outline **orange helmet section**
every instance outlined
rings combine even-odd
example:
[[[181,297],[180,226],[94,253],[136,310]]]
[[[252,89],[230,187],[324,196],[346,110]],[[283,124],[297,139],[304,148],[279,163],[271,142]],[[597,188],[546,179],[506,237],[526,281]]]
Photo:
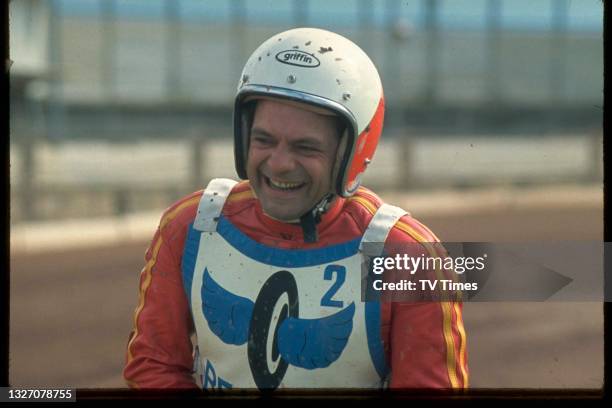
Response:
[[[353,195],[361,183],[361,175],[365,172],[373,157],[379,141],[382,131],[384,119],[384,107],[385,109],[384,97],[381,97],[378,106],[370,123],[362,133],[357,138],[354,145],[354,151],[352,157],[344,168],[340,172],[340,176],[345,175],[338,178],[342,181],[342,185],[337,189],[342,191],[342,196],[347,197]]]

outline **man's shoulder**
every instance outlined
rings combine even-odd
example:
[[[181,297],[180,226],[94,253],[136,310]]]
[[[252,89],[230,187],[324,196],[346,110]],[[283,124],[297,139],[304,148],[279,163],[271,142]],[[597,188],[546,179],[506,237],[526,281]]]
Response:
[[[183,197],[176,201],[164,211],[160,223],[160,228],[178,228],[186,226],[190,224],[194,221],[204,190],[199,190]],[[228,208],[233,210],[244,205],[249,199],[253,199],[254,196],[248,182],[238,182],[232,189],[227,199],[224,207],[224,211]]]
[[[435,242],[439,242],[438,237],[425,225],[408,213],[402,217],[394,226],[389,235],[389,239],[398,242],[413,242],[418,243]],[[384,202],[376,193],[364,187],[360,187],[354,195],[348,199],[349,209],[358,214],[365,224],[367,225],[378,209]]]
[[[233,187],[229,195],[226,200],[224,208],[224,214],[233,213],[238,211],[247,206],[251,205],[253,200],[257,200],[255,196],[248,180],[246,180],[238,183]]]
[[[384,202],[378,195],[368,188],[361,186],[352,196],[346,199],[346,208],[357,218],[367,226],[367,225]]]
[[[167,208],[163,212],[159,226],[160,230],[167,229],[174,229],[180,226],[187,225],[193,222],[201,198],[204,190],[199,190],[183,197],[176,201]]]
[[[404,216],[396,223],[389,236],[390,240],[420,243],[434,243],[439,242],[438,237],[424,224],[417,219],[408,214]]]

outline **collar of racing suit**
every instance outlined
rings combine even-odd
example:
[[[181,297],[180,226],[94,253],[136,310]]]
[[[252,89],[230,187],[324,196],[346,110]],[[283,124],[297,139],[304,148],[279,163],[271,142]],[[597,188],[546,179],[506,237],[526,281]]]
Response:
[[[320,232],[327,228],[335,220],[342,210],[345,199],[334,195],[335,199],[331,202],[327,210],[318,216],[318,221],[316,215],[312,215],[312,219],[306,221],[303,216],[299,222],[293,223],[284,222],[271,218],[264,213],[258,200],[255,200],[255,209],[259,221],[272,231],[290,240],[298,240],[307,243],[314,243],[317,239],[317,231]],[[308,231],[308,228],[315,228],[314,235],[312,230]],[[306,223],[314,223],[310,225],[303,225]]]

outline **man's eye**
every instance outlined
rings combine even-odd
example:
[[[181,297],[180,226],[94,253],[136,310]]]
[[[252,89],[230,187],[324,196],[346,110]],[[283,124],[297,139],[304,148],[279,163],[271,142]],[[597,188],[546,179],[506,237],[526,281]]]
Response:
[[[266,145],[271,143],[271,140],[267,138],[263,137],[254,137],[253,140],[253,142],[255,142],[259,144],[263,144]]]
[[[298,146],[298,149],[305,152],[318,152],[319,150],[319,149],[313,146],[307,145],[300,145],[302,146]]]

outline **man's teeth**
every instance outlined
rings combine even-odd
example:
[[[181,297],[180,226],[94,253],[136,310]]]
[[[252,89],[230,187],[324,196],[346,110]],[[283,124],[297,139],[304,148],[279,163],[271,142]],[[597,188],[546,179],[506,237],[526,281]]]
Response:
[[[270,179],[270,183],[273,187],[281,189],[293,189],[301,186],[303,184],[301,183],[297,183],[283,182],[277,181]]]

